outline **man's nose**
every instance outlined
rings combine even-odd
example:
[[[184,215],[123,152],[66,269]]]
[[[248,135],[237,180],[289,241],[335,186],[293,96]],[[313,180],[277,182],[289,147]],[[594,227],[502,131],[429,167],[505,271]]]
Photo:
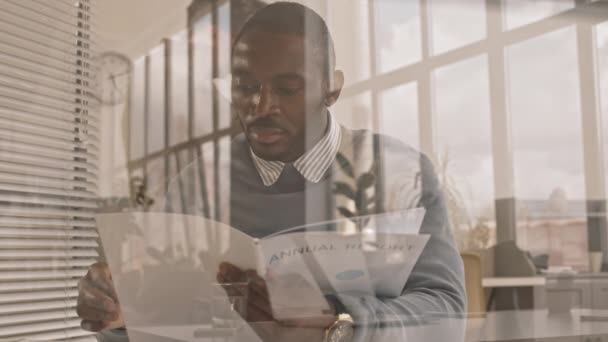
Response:
[[[257,116],[266,116],[278,113],[278,99],[276,95],[270,86],[261,86],[259,91],[253,98],[254,114]]]

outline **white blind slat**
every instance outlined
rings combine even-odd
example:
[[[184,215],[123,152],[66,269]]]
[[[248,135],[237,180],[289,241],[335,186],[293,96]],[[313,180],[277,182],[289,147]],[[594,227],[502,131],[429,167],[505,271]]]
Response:
[[[5,314],[20,313],[40,311],[44,310],[63,309],[68,309],[76,307],[76,299],[71,300],[58,300],[41,302],[33,303],[24,303],[5,305],[0,306],[0,314]]]
[[[79,267],[81,268],[90,266],[97,261],[94,259],[53,259],[51,260],[17,260],[0,260],[0,270],[34,269],[62,269]],[[3,300],[9,300],[10,294],[0,296],[0,303]]]
[[[98,257],[99,255],[96,249],[90,249],[42,249],[28,250],[24,249],[22,250],[16,249],[8,250],[0,249],[0,259],[44,259],[66,257],[64,258],[75,257]]]
[[[94,193],[96,190],[96,184],[84,180],[80,181],[76,180],[59,179],[53,178],[33,176],[25,174],[6,173],[0,170],[0,183],[29,186],[36,186],[64,190],[73,190],[76,188]]]
[[[79,237],[88,238],[97,238],[98,236],[96,229],[56,229],[34,228],[16,228],[0,227],[0,238],[5,237],[33,237],[38,238],[42,237],[55,238]]]
[[[0,281],[13,280],[21,281],[28,280],[58,279],[81,278],[86,274],[87,270],[85,269],[72,269],[68,270],[53,270],[31,271],[3,271],[0,275]],[[0,307],[0,312],[2,310]]]
[[[74,288],[74,289],[57,290],[53,291],[29,292],[5,293],[0,297],[0,304],[14,303],[28,301],[30,302],[35,301],[40,301],[56,299],[69,298],[78,298],[78,289]]]
[[[27,340],[93,340],[93,334],[80,329],[80,321],[75,312],[78,281],[99,257],[98,236],[94,220],[98,205],[97,190],[97,168],[99,149],[99,101],[94,97],[96,61],[92,0],[0,0],[0,338]]]
[[[68,328],[80,327],[80,319],[66,319],[64,320],[55,321],[40,323],[36,323],[20,325],[17,325],[13,327],[6,327],[0,330],[0,337],[6,337],[29,333],[44,331],[59,330],[64,330]]]
[[[40,290],[59,289],[63,289],[70,288],[78,286],[78,279],[68,279],[66,280],[48,280],[32,282],[12,282],[0,283],[0,293],[20,291],[28,292]]]
[[[97,248],[97,242],[93,239],[26,239],[4,238],[0,240],[0,248],[34,248],[38,247],[43,248],[66,248],[68,249],[76,247],[84,247]]]
[[[27,228],[25,227],[54,228],[70,228],[77,227],[94,228],[96,223],[92,220],[87,220],[68,218],[30,218],[20,217],[0,216],[0,227],[6,227],[10,228],[15,227]]]
[[[0,327],[3,326],[21,324],[25,323],[34,322],[56,320],[66,318],[77,318],[76,310],[56,310],[54,311],[50,311],[35,313],[19,314],[15,314],[8,316],[0,316]]]

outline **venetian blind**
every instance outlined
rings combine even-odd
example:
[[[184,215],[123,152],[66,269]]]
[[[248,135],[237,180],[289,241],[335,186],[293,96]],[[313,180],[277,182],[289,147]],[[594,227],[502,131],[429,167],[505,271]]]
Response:
[[[51,340],[95,340],[91,334],[80,329],[80,322],[75,311],[78,281],[98,256],[95,226],[97,157],[98,153],[96,103],[92,96],[93,74],[92,56],[96,47],[92,41],[94,8],[91,0],[1,0],[0,5],[0,339]]]

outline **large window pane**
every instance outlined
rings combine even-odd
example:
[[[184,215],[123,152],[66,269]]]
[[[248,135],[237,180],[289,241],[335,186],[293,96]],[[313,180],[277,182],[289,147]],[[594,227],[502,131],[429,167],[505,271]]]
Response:
[[[486,34],[486,15],[485,0],[431,0],[429,10],[430,15],[431,43],[432,54],[439,54],[485,38]]]
[[[604,159],[604,172],[605,178],[608,178],[608,21],[596,26],[596,35],[597,61],[599,82],[598,83],[600,87],[598,93],[600,102],[603,125],[603,146],[605,158]],[[606,194],[608,194],[608,179],[606,181]]]
[[[218,60],[218,76],[225,79],[230,73],[230,67],[231,59],[230,55],[231,45],[231,33],[230,29],[231,25],[230,2],[227,2],[218,9]],[[231,111],[229,99],[218,92],[219,115],[218,120],[218,128],[222,129],[230,127],[231,123]]]
[[[380,132],[398,139],[406,143],[416,149],[419,149],[419,135],[418,114],[417,83],[414,82],[405,84],[386,90],[379,94],[380,126]]]
[[[585,193],[578,68],[576,36],[575,27],[568,27],[512,46],[507,49],[509,103],[512,115],[515,179],[515,194],[518,201],[518,243],[522,248],[535,252],[549,254],[549,263],[555,264],[567,259],[572,266],[585,268],[587,264],[586,254],[587,242],[585,224],[561,222],[562,224],[545,225],[546,219],[564,220],[564,217],[585,221]],[[539,236],[539,229],[548,229],[544,241]],[[556,230],[563,226],[572,228],[561,233]]]
[[[129,158],[132,160],[138,159],[143,157],[145,153],[144,131],[146,130],[144,112],[145,108],[145,58],[140,58],[134,62],[132,79],[130,105],[130,121],[129,125],[130,131],[130,154]]]
[[[373,121],[371,105],[371,92],[365,92],[365,93],[345,98],[340,98],[338,102],[330,109],[337,121],[341,124],[351,129],[373,129]]]
[[[421,59],[421,40],[420,17],[419,1],[387,0],[373,0],[374,10],[376,63],[377,72],[381,73],[390,71],[400,67],[414,63]]]
[[[166,193],[166,187],[165,160],[164,156],[148,162],[146,166],[146,187],[148,195],[155,201],[150,207],[151,211],[165,211]]]
[[[489,241],[473,241],[465,238],[465,234],[472,234],[471,230],[484,224],[488,227],[493,225],[494,217],[494,194],[492,148],[489,97],[488,64],[486,56],[482,55],[438,69],[433,74],[434,109],[436,114],[437,170],[443,183],[451,219],[462,249],[488,247]]]
[[[535,22],[559,13],[574,7],[574,0],[536,0],[532,1],[526,0],[502,0],[505,14],[504,18],[507,29],[511,29]]]
[[[149,55],[149,78],[147,86],[149,92],[147,126],[148,130],[147,135],[147,154],[157,152],[165,147],[165,55],[164,44],[152,49]]]
[[[193,75],[194,79],[194,135],[197,137],[211,133],[213,129],[212,104],[212,65],[211,22],[210,16],[205,16],[194,24],[194,35],[193,39],[194,57],[194,71]]]
[[[171,71],[170,75],[171,79],[171,102],[169,126],[170,126],[170,137],[169,142],[171,146],[187,140],[188,136],[188,40],[187,31],[182,31],[171,38]]]
[[[356,82],[369,78],[370,74],[370,49],[369,26],[369,0],[333,0],[328,2],[328,25],[334,41],[336,53],[336,67],[345,73],[345,85],[349,85]]]

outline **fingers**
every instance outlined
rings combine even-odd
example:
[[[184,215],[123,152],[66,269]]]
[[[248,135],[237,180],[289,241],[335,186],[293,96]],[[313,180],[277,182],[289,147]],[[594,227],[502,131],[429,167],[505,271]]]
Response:
[[[121,319],[120,310],[116,293],[112,284],[111,277],[107,264],[103,263],[96,263],[90,267],[86,276],[80,280],[78,285],[79,291],[76,310],[79,317],[83,319],[81,325],[83,329],[91,331],[99,331],[107,328],[113,324],[119,326],[125,325]]]
[[[90,267],[89,271],[85,277],[86,280],[93,286],[97,287],[106,294],[117,302],[118,302],[118,298],[112,282],[110,271],[108,265],[105,263],[96,263]]]
[[[83,320],[81,323],[81,328],[84,330],[94,332],[98,332],[103,330],[107,328],[108,324],[107,322],[95,321]]]
[[[77,314],[85,321],[103,322],[108,323],[118,319],[118,312],[110,312],[99,310],[89,306],[77,306]]]
[[[266,309],[259,307],[262,306],[264,305],[257,306],[260,304],[254,305],[252,301],[249,301],[247,309],[247,321],[252,322],[270,321],[274,321],[274,319],[269,307],[269,305]]]
[[[109,313],[118,311],[118,307],[114,300],[108,296],[105,292],[103,292],[97,288],[90,285],[91,284],[83,283],[80,288],[78,300],[79,305],[90,307],[97,310],[104,311]]]
[[[243,282],[247,280],[246,277],[245,272],[240,269],[232,264],[227,262],[220,263],[219,271],[217,275],[217,281],[221,283],[239,282]]]

